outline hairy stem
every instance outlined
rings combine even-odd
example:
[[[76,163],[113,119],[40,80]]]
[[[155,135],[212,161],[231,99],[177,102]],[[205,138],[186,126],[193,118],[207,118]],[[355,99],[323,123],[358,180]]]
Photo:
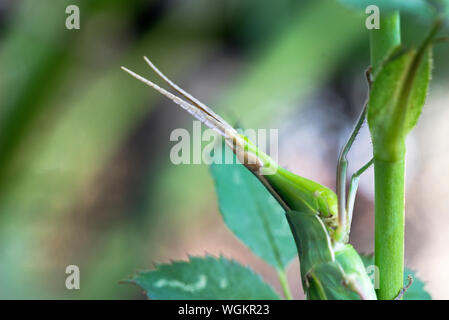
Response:
[[[405,152],[401,158],[390,161],[386,159],[379,159],[374,153],[375,187],[375,264],[379,269],[379,287],[377,291],[378,299],[391,300],[395,298],[403,287],[404,253],[404,189]],[[400,26],[400,13],[396,12],[381,18],[379,30],[371,30],[370,35],[371,63],[374,76],[390,52],[401,43]]]
[[[380,288],[376,292],[379,299],[387,300],[391,300],[395,298],[403,287],[404,251],[404,160],[389,162],[374,159],[375,181],[375,264],[379,269],[379,284]]]

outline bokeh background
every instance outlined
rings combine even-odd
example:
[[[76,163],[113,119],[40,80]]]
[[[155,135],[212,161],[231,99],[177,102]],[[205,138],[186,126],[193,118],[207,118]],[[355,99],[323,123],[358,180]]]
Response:
[[[192,130],[192,119],[167,100],[122,72],[119,66],[124,65],[152,79],[156,79],[141,57],[146,54],[170,77],[232,122],[248,128],[279,128],[280,164],[299,174],[334,188],[336,159],[340,148],[361,109],[367,90],[363,72],[369,63],[368,33],[364,26],[365,14],[356,14],[333,0],[216,0],[0,0],[0,298],[5,299],[139,299],[145,297],[136,286],[118,283],[139,269],[153,268],[153,262],[187,259],[187,255],[223,254],[251,266],[280,292],[275,272],[240,243],[225,226],[218,211],[214,187],[206,165],[173,165],[170,161],[170,132],[178,127]],[[449,121],[449,45],[443,44],[436,47],[434,76],[429,100],[417,128],[409,138],[407,172],[406,235],[406,262],[427,283],[426,287],[435,299],[449,299]],[[357,201],[351,241],[361,252],[373,252],[373,177],[372,169],[362,177]],[[403,37],[406,44],[418,44],[430,24],[425,19],[403,16]],[[365,126],[350,156],[350,170],[355,170],[370,158],[370,136]],[[72,264],[79,265],[81,272],[81,290],[65,289],[65,267]],[[67,30],[65,8],[71,4],[79,5],[81,13],[81,30]],[[302,298],[297,261],[293,261],[287,271],[295,298]]]

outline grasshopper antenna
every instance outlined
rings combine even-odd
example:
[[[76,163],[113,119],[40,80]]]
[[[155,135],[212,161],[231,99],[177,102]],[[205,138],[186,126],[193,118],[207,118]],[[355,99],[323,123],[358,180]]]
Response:
[[[153,88],[180,106],[208,127],[214,130],[224,137],[226,143],[233,151],[242,164],[246,166],[250,171],[254,173],[286,210],[289,210],[284,202],[268,183],[264,177],[258,171],[264,167],[264,163],[258,155],[247,151],[247,145],[243,137],[231,126],[224,120],[204,104],[182,89],[173,82],[166,76],[146,57],[144,58],[148,65],[155,71],[158,76],[179,94],[183,97],[180,97],[162,88],[151,81],[128,69],[122,66],[122,69],[133,77],[149,86]]]
[[[181,88],[172,81],[153,64],[150,59],[145,56],[144,55],[144,59],[147,63],[158,76],[171,87],[177,92],[181,95],[192,104],[194,105],[219,121],[223,124],[229,129],[233,129],[226,121],[217,114],[210,108],[203,103]]]
[[[235,130],[232,128],[228,128],[230,127],[227,123],[223,123],[211,114],[200,108],[196,105],[192,105],[191,103],[185,101],[179,97],[160,87],[154,83],[149,80],[130,70],[122,66],[121,69],[128,73],[133,77],[142,82],[153,88],[180,106],[200,121],[210,128],[216,131],[225,138],[229,138],[231,130],[231,135]]]

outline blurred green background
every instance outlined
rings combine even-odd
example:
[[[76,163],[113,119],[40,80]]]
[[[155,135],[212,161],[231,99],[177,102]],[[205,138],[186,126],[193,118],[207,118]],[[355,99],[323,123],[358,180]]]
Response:
[[[0,0],[0,299],[144,299],[138,287],[118,282],[139,269],[152,268],[152,262],[167,262],[171,259],[186,259],[187,255],[222,254],[250,265],[279,291],[275,272],[240,243],[225,226],[218,212],[213,184],[206,165],[175,165],[170,162],[170,132],[178,127],[192,130],[192,119],[167,100],[121,71],[119,66],[124,65],[151,79],[157,79],[142,59],[145,54],[179,85],[216,110],[232,123],[239,123],[248,128],[278,128],[280,140],[280,164],[299,174],[333,187],[338,151],[354,122],[366,95],[364,72],[369,63],[368,33],[364,26],[365,15],[352,12],[333,0],[215,0]],[[446,248],[449,240],[449,137],[448,45],[436,47],[435,72],[429,101],[418,127],[410,138],[408,160],[406,261],[427,283],[427,288],[434,298],[449,299],[449,253]],[[351,240],[360,251],[369,252],[373,249],[372,171],[362,178]],[[404,43],[419,43],[428,26],[428,20],[403,16]],[[368,132],[365,127],[350,157],[350,170],[355,169],[369,159],[371,146]],[[81,268],[81,290],[66,290],[65,267],[74,264]],[[75,3],[80,9],[82,27],[78,30],[67,30],[65,7]],[[302,298],[296,260],[289,268],[288,274],[295,297]]]

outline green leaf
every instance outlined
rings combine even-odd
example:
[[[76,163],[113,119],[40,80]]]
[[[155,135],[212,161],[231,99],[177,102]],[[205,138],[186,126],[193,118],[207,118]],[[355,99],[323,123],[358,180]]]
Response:
[[[367,7],[371,5],[375,5],[379,7],[381,14],[397,10],[414,14],[427,17],[434,16],[435,10],[427,1],[423,0],[338,0],[339,2],[348,7],[355,10],[364,12]]]
[[[145,290],[146,294],[150,299],[177,300],[237,299],[252,300],[264,299],[265,300],[276,300],[280,299],[279,295],[274,291],[272,287],[263,281],[263,279],[249,268],[241,265],[235,261],[221,257],[217,258],[210,256],[202,257],[190,257],[190,261],[179,261],[168,264],[157,265],[155,271],[143,271],[133,276],[128,282],[136,284]]]
[[[403,297],[404,300],[431,300],[431,296],[425,289],[425,283],[420,279],[416,276],[416,272],[406,267],[404,271],[404,284],[408,284],[408,275],[411,275],[413,279],[413,282],[410,288],[406,292]],[[374,254],[366,255],[360,255],[365,266],[367,268],[374,265]],[[371,270],[367,269],[366,271],[370,273]]]
[[[294,240],[283,209],[256,177],[240,164],[234,155],[234,164],[218,164],[214,162],[211,166],[211,172],[214,179],[219,202],[219,208],[225,222],[231,231],[248,247],[258,256],[279,270],[283,269],[297,254]]]
[[[405,148],[405,137],[416,124],[425,102],[431,73],[432,62],[431,49],[423,49],[418,51],[414,50],[409,50],[388,60],[377,74],[371,88],[368,110],[368,122],[372,137],[375,157],[387,161],[393,161],[402,158]]]
[[[288,220],[294,233],[294,237],[300,254],[300,261],[301,273],[303,276],[309,273],[316,265],[334,261],[334,254],[330,239],[326,228],[320,218],[315,213],[307,212],[289,211],[287,214]]]

